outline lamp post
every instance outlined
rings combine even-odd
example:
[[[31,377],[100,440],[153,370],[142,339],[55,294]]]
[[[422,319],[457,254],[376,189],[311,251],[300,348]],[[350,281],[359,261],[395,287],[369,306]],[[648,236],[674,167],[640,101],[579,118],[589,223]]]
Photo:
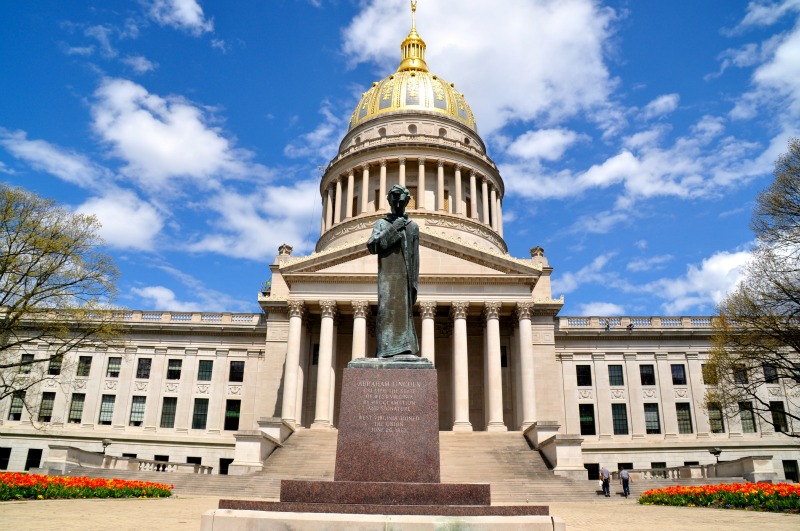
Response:
[[[719,461],[719,457],[722,452],[722,448],[716,447],[714,448],[709,449],[709,453],[711,453],[716,458],[716,462],[718,465]]]
[[[102,440],[103,452],[103,456],[104,454],[105,456],[107,447],[112,443],[112,440],[110,439],[104,439]]]

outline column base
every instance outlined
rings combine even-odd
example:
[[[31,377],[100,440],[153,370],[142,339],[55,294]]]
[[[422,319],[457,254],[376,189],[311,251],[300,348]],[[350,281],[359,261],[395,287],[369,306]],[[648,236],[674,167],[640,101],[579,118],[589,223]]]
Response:
[[[504,424],[500,423],[489,423],[487,426],[487,431],[492,432],[504,432],[508,431],[508,429]]]
[[[473,430],[471,423],[464,421],[458,422],[454,423],[452,431],[457,432],[472,432]]]
[[[315,420],[310,427],[310,429],[315,430],[328,430],[332,429],[332,423],[328,420]]]

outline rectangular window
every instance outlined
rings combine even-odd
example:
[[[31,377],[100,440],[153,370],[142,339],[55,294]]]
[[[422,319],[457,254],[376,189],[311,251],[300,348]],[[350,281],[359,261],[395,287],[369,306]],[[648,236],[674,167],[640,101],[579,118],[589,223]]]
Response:
[[[85,394],[79,393],[73,393],[72,395],[68,417],[68,423],[81,423],[85,399]]]
[[[20,373],[27,374],[31,373],[32,369],[32,364],[34,360],[34,354],[22,354],[20,364]]]
[[[712,433],[725,433],[725,429],[722,410],[719,405],[708,405],[708,411],[710,427]]]
[[[108,357],[108,362],[106,376],[108,378],[118,378],[119,376],[121,364],[121,357]]]
[[[9,411],[8,420],[17,421],[21,420],[22,413],[24,406],[25,391],[16,391],[12,396],[10,407]]]
[[[577,385],[580,386],[591,386],[592,384],[591,365],[576,365]]]
[[[49,361],[48,368],[48,375],[54,376],[59,374],[60,376],[63,359],[62,355],[56,355],[51,357]]]
[[[168,361],[167,378],[169,380],[176,380],[180,379],[181,373],[182,364],[182,360],[178,359],[171,359]]]
[[[770,409],[772,417],[772,422],[775,432],[788,432],[787,418],[785,413],[784,404],[782,401],[770,401]]]
[[[129,423],[130,426],[141,426],[143,422],[145,410],[146,400],[146,396],[133,396],[130,414]]]
[[[206,429],[208,406],[208,399],[202,398],[195,398],[192,424],[192,429]]]
[[[197,381],[211,381],[212,377],[213,365],[213,360],[199,360]]]
[[[7,470],[11,452],[11,447],[0,447],[0,470]]]
[[[672,381],[673,385],[687,385],[685,367],[683,364],[672,364],[671,367]]]
[[[29,471],[33,468],[39,468],[41,464],[42,449],[30,448],[28,450],[25,466],[25,471]]]
[[[595,427],[594,408],[593,404],[579,404],[580,431],[582,435],[596,435]]]
[[[691,413],[691,408],[689,403],[676,403],[676,412],[678,424],[678,430],[680,434],[689,434],[693,433]]]
[[[55,392],[43,392],[41,403],[39,409],[38,420],[42,422],[49,422],[51,421],[55,398]]]
[[[163,401],[160,425],[161,428],[174,428],[175,418],[177,406],[177,397],[164,397]]]
[[[102,425],[110,425],[112,421],[114,407],[115,401],[115,395],[102,395],[101,405],[99,414],[98,423]]]
[[[774,384],[779,382],[777,368],[773,365],[765,364],[763,365],[764,379],[765,383]]]
[[[241,400],[226,400],[226,405],[224,425],[224,430],[233,431],[238,430],[239,424]]]
[[[608,365],[609,381],[609,386],[624,386],[624,382],[623,369],[622,365]]]
[[[640,365],[640,369],[641,385],[646,386],[652,386],[656,384],[655,377],[654,366],[649,364],[644,365]]]
[[[659,412],[658,409],[658,404],[651,404],[644,404],[644,409],[646,432],[648,434],[657,434],[661,433]]]
[[[743,433],[756,433],[756,426],[752,403],[750,402],[739,402],[738,404],[741,424]]]
[[[717,385],[718,381],[715,368],[709,364],[701,364],[701,370],[703,378],[703,383],[707,385]]]
[[[151,370],[152,360],[151,358],[139,358],[137,364],[136,379],[149,379]]]
[[[743,365],[735,365],[733,369],[733,374],[735,384],[748,384],[748,379],[747,368]]]
[[[243,382],[244,375],[244,371],[245,361],[230,361],[229,382]]]
[[[612,404],[612,418],[614,433],[616,435],[627,435],[629,431],[627,415],[627,409],[626,404]]]
[[[87,377],[90,375],[90,371],[92,362],[92,356],[80,356],[79,359],[76,376],[81,377]]]
[[[202,457],[192,456],[188,456],[186,459],[187,464],[192,464],[201,465],[202,463]]]

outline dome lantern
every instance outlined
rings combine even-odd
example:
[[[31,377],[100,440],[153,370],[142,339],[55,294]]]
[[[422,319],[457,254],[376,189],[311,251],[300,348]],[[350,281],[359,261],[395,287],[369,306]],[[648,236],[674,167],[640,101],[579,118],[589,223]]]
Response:
[[[401,54],[402,60],[397,70],[398,72],[412,70],[429,71],[426,63],[424,57],[426,46],[425,42],[416,31],[415,17],[417,1],[411,0],[412,18],[412,27],[409,34],[401,45]]]

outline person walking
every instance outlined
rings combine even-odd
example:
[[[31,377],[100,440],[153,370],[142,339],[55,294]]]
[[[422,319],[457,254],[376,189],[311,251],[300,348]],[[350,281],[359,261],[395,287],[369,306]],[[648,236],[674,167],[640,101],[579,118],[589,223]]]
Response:
[[[624,468],[619,471],[619,478],[622,485],[623,491],[623,495],[627,498],[630,494],[630,490],[629,486],[631,481],[629,472]]]
[[[602,489],[605,497],[610,497],[610,473],[606,467],[601,466],[599,473],[600,474],[600,478],[602,482]]]

